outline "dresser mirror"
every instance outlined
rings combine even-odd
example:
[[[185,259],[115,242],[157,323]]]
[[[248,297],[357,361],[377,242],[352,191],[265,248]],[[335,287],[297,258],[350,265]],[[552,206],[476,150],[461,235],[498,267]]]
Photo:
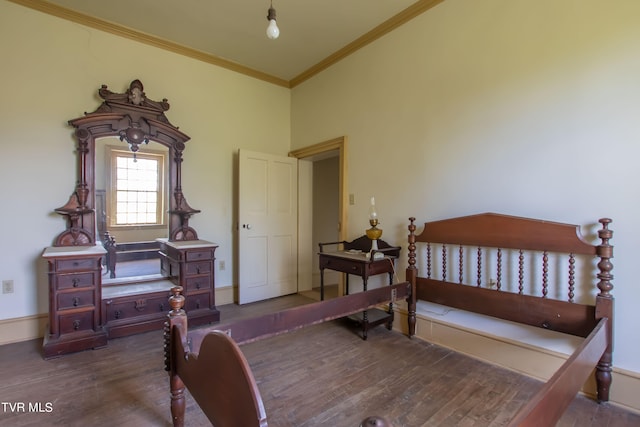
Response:
[[[76,187],[67,204],[55,210],[67,218],[67,229],[55,238],[54,246],[82,246],[103,245],[107,251],[104,261],[106,272],[104,283],[120,282],[128,277],[161,273],[157,253],[159,237],[173,241],[198,240],[197,233],[188,223],[190,217],[199,211],[189,206],[182,191],[181,172],[185,144],[190,138],[170,123],[164,113],[170,108],[167,100],[155,101],[147,98],[141,81],[135,79],[123,93],[111,92],[105,84],[97,91],[103,103],[93,112],[68,122],[74,127],[77,142],[78,176]],[[141,260],[137,268],[117,268],[117,263]]]
[[[168,239],[168,213],[167,206],[169,198],[167,169],[169,154],[168,147],[153,141],[141,146],[136,153],[132,153],[126,143],[115,137],[97,138],[95,147],[96,167],[95,179],[97,239],[108,251],[104,264],[103,286],[132,280],[151,279],[160,274],[159,239]]]

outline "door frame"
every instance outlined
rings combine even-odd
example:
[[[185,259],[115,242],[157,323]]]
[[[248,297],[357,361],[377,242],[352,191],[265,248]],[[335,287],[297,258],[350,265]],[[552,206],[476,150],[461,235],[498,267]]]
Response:
[[[347,136],[343,136],[298,149],[290,151],[288,155],[299,160],[306,159],[333,151],[337,150],[339,158],[339,204],[338,240],[346,240],[348,224],[347,219],[348,194],[347,191],[347,161],[346,157],[347,141]],[[298,264],[301,265],[302,246],[299,242],[298,247]],[[338,292],[341,294],[343,285],[340,280]],[[299,274],[303,269],[299,268]],[[299,202],[302,199],[298,197]]]

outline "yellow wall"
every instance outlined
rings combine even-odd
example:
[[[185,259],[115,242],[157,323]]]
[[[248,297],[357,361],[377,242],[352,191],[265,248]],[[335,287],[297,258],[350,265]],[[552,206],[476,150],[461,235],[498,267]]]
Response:
[[[363,230],[367,225],[368,198],[374,194],[386,242],[406,245],[408,217],[415,216],[419,222],[490,211],[584,225],[584,233],[593,240],[598,218],[612,217],[616,311],[616,366],[640,373],[640,351],[636,331],[640,287],[636,285],[640,208],[640,169],[637,162],[640,157],[640,24],[640,2],[633,0],[596,1],[542,0],[447,0],[292,90],[292,138],[294,149],[338,135],[349,136],[349,192],[355,195],[355,205],[348,207],[349,231]]]
[[[3,245],[0,249],[0,280],[14,279],[15,293],[0,296],[0,319],[20,318],[48,312],[48,296],[46,267],[40,258],[43,248],[50,245],[56,235],[65,229],[64,219],[52,211],[65,204],[74,189],[76,177],[75,142],[72,137],[72,129],[66,122],[98,107],[101,101],[96,92],[104,83],[114,92],[123,92],[132,80],[139,79],[143,82],[147,96],[154,100],[168,99],[172,107],[166,114],[170,121],[191,137],[184,155],[182,186],[189,204],[203,212],[189,221],[201,238],[218,243],[217,258],[225,261],[225,270],[216,272],[217,287],[231,286],[233,266],[234,171],[237,149],[243,148],[286,156],[290,147],[290,90],[175,54],[95,30],[0,0],[0,56],[2,63],[0,74],[0,148],[0,180],[2,199],[0,218]]]

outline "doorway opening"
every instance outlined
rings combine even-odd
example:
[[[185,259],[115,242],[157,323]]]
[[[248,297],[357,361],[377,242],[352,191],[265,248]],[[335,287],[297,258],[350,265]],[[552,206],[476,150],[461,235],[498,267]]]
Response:
[[[299,159],[298,176],[298,291],[319,299],[319,293],[312,290],[319,286],[318,242],[337,241],[345,240],[347,235],[347,171],[346,150],[347,138],[344,136],[289,152],[289,156]],[[342,275],[337,275],[330,283],[337,283],[335,294],[340,296],[343,290]]]

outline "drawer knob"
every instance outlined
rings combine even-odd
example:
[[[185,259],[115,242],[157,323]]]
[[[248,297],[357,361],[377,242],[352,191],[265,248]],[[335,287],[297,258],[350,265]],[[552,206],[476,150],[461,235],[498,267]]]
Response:
[[[78,287],[80,283],[80,280],[78,278],[74,278],[73,280],[72,278],[72,286],[74,287]]]
[[[116,310],[114,314],[115,319],[119,319],[121,317],[121,313],[123,313],[119,310]]]
[[[79,329],[81,324],[80,320],[74,320],[73,323],[73,328],[74,330],[78,330]]]
[[[200,266],[197,266],[196,269],[197,274],[200,274]]]
[[[196,282],[196,289],[200,290],[199,289],[201,288],[201,286],[200,282]]]
[[[80,305],[80,298],[78,297],[74,297],[73,300],[73,306],[76,307]]]

